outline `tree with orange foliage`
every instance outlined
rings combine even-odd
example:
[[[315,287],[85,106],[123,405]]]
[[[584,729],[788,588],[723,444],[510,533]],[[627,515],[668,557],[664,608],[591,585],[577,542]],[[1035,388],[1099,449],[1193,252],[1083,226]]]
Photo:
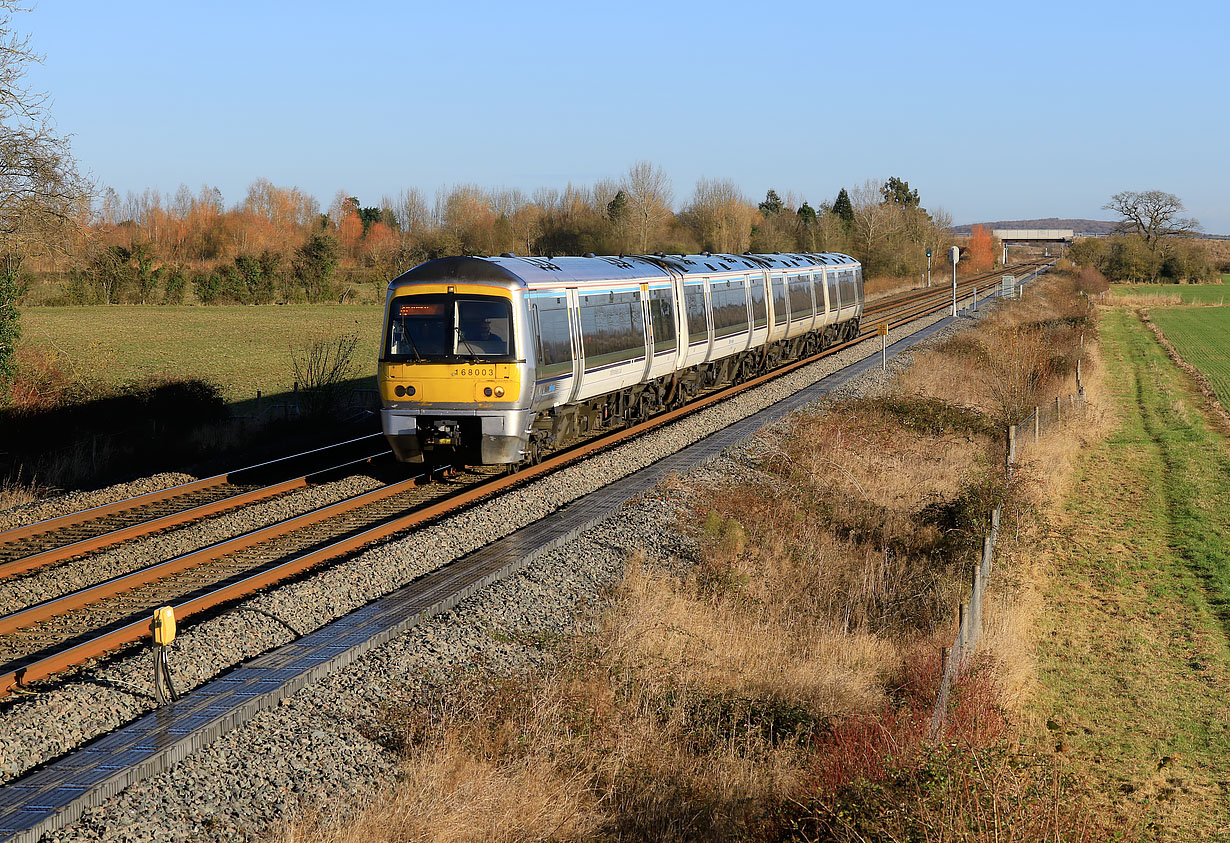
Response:
[[[351,258],[356,257],[363,235],[363,223],[357,211],[349,210],[342,219],[338,229],[338,239],[342,247]]]
[[[982,225],[975,225],[972,230],[970,241],[965,258],[967,265],[971,270],[980,271],[990,270],[994,266],[995,256],[994,239],[990,230]]]
[[[397,235],[389,225],[382,221],[378,221],[371,224],[364,239],[364,245],[369,256],[376,266],[381,267],[385,266],[396,250],[399,244]]]

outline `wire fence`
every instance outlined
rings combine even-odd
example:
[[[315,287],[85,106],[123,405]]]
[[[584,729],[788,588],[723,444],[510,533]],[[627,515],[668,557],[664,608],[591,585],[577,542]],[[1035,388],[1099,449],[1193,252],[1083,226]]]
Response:
[[[941,679],[930,726],[930,738],[934,742],[943,734],[948,718],[953,687],[970,668],[984,630],[983,616],[986,601],[985,597],[992,573],[1000,529],[1002,507],[996,507],[988,518],[989,529],[983,539],[981,559],[971,570],[969,597],[957,607],[957,629],[952,645],[942,649]],[[1048,404],[1035,406],[1032,416],[1023,426],[1014,425],[1007,429],[1006,474],[1011,477],[1018,464],[1018,443],[1021,438],[1037,443],[1046,432],[1067,423],[1084,418],[1088,406],[1079,361],[1077,371],[1077,392],[1058,397]]]

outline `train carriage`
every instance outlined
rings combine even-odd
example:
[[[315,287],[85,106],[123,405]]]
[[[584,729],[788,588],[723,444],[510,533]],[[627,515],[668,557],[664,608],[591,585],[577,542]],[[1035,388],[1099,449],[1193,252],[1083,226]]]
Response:
[[[446,258],[422,264],[389,282],[379,373],[383,430],[399,460],[513,465],[535,460],[541,448],[561,445],[596,427],[638,421],[664,408],[679,405],[705,386],[748,377],[781,361],[808,353],[856,334],[863,304],[861,265],[844,254],[721,255],[707,254],[540,258],[512,256]]]

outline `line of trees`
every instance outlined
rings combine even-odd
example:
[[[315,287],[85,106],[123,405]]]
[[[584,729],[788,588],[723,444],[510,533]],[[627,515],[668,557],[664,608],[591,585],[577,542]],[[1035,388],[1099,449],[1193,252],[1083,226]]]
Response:
[[[870,276],[915,276],[925,268],[925,248],[940,252],[949,241],[950,217],[944,211],[923,209],[918,192],[897,177],[867,183],[814,205],[789,192],[782,196],[771,188],[759,204],[750,199],[729,179],[701,178],[677,213],[671,179],[659,166],[641,160],[620,178],[527,193],[514,189],[489,190],[469,183],[440,189],[430,201],[419,189],[406,189],[369,207],[342,191],[325,211],[303,191],[257,179],[240,202],[227,209],[217,188],[204,187],[195,193],[184,186],[170,196],[151,191],[123,196],[106,189],[69,258],[58,262],[66,276],[65,297],[70,303],[179,303],[191,291],[203,303],[329,300],[340,295],[339,270],[350,280],[385,281],[421,261],[452,254],[621,254],[654,252],[843,251],[862,260]]]

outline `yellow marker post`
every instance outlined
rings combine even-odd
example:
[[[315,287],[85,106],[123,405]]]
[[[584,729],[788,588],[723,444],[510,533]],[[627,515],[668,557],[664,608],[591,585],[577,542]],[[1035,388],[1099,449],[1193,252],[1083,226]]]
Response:
[[[889,331],[889,327],[887,322],[878,325],[877,332],[882,337],[882,371],[886,371],[886,350],[887,336]]]
[[[176,638],[176,623],[173,606],[164,606],[155,610],[151,624],[154,646],[154,664],[155,672],[154,683],[155,697],[159,705],[175,701],[178,697],[172,682],[167,651]]]

